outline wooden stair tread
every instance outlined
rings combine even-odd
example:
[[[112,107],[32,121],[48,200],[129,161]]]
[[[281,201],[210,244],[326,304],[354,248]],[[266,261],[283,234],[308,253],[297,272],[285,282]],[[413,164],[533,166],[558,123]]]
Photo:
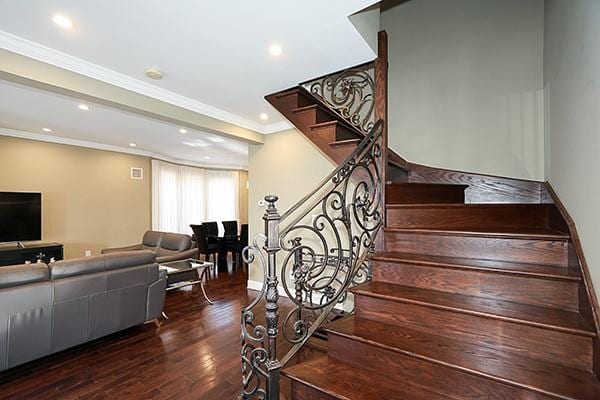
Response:
[[[523,209],[542,208],[548,208],[548,205],[544,204],[523,204],[501,203],[469,203],[467,204],[430,204],[424,205],[418,204],[394,205],[387,205],[391,208],[425,208],[429,209],[433,208],[446,209],[497,209],[503,209],[518,208]],[[422,184],[419,185],[443,185],[441,184]],[[463,186],[461,185],[454,185],[446,184],[446,186]],[[417,185],[414,183],[410,183],[410,185]],[[400,184],[392,184],[396,186]]]
[[[468,185],[459,184],[437,183],[431,183],[411,182],[393,182],[385,184],[387,186],[410,187],[442,187],[440,188],[449,187],[460,187],[465,189],[468,188]]]
[[[329,145],[335,147],[340,146],[357,145],[360,143],[361,139],[347,139],[345,140],[340,140],[329,143]]]
[[[516,239],[520,238],[529,239],[552,240],[568,240],[570,236],[568,233],[551,229],[529,228],[511,228],[496,227],[492,229],[487,229],[480,227],[474,227],[459,226],[455,227],[447,227],[443,229],[419,228],[397,228],[391,227],[385,228],[385,232],[411,233],[440,235],[479,236],[497,238],[511,238]]]
[[[400,262],[419,265],[472,270],[477,270],[486,272],[530,276],[541,278],[574,281],[582,281],[580,271],[576,269],[546,265],[521,263],[505,261],[481,259],[458,257],[428,255],[389,251],[382,251],[374,254],[371,258],[373,260],[391,262]]]
[[[404,381],[402,385],[394,385],[390,382],[379,382],[374,386],[372,375],[362,370],[356,369],[346,364],[327,357],[322,357],[314,360],[295,365],[284,369],[281,374],[293,380],[328,394],[336,399],[351,400],[409,399],[422,400],[430,399],[441,400],[447,398],[422,388],[414,387]]]
[[[418,288],[378,282],[369,282],[352,288],[353,293],[394,301],[412,303],[434,308],[469,314],[504,320],[525,325],[536,326],[583,336],[595,337],[595,332],[588,325],[579,313],[564,310],[528,305],[505,301]]]
[[[328,333],[342,336],[414,357],[524,388],[559,397],[559,398],[589,400],[600,398],[600,384],[590,372],[525,357],[506,351],[440,336],[433,334],[359,318],[353,316],[328,324],[325,329]]]

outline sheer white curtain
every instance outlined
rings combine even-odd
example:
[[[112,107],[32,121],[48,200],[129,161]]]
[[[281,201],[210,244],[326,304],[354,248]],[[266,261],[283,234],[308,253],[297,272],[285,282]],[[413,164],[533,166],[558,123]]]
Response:
[[[201,168],[177,165],[157,160],[152,160],[152,226],[154,230],[170,232],[191,233],[190,224],[198,224],[208,221],[238,220],[239,206],[238,192],[239,186],[239,173],[235,171],[210,170]]]

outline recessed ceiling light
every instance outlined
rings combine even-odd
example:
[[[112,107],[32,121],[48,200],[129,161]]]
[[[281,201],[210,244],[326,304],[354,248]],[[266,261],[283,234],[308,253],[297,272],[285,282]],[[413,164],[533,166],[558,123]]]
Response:
[[[272,44],[274,45],[269,46],[269,53],[273,56],[279,56],[281,55],[283,51],[281,46],[277,44]]]
[[[199,140],[191,142],[189,141],[185,141],[181,143],[183,144],[192,147],[206,147],[210,146],[210,144]]]
[[[156,68],[146,68],[145,71],[144,70],[146,76],[151,79],[158,80],[162,79],[163,77],[163,72]]]
[[[129,146],[132,147],[137,147],[137,144],[132,142],[133,143],[129,143]]]
[[[53,16],[52,20],[54,23],[62,28],[67,29],[71,29],[73,26],[71,19],[66,16],[57,14]]]
[[[42,130],[45,132],[52,132],[52,129],[48,128],[43,128]]]
[[[210,137],[209,140],[215,143],[217,143],[224,142],[225,140],[225,139],[218,137]]]
[[[267,120],[268,120],[269,116],[265,113],[261,113],[259,116],[260,119],[264,121]]]
[[[81,110],[87,111],[89,110],[89,106],[85,104],[79,104],[78,107]]]
[[[208,156],[203,157],[207,160],[208,160],[211,158]]]
[[[179,133],[184,134],[188,132],[186,129],[182,128],[180,130],[179,128]]]

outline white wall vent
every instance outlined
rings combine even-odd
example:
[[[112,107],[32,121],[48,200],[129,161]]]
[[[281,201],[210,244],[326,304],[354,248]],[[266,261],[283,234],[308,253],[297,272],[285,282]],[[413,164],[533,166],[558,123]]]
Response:
[[[136,167],[132,167],[131,170],[131,179],[143,180],[143,168]]]

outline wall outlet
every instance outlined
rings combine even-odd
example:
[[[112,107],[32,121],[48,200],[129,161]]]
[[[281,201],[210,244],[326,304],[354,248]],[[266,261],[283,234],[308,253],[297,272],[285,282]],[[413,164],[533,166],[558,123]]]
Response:
[[[92,256],[92,251],[90,250],[85,250],[85,257],[89,257]]]

